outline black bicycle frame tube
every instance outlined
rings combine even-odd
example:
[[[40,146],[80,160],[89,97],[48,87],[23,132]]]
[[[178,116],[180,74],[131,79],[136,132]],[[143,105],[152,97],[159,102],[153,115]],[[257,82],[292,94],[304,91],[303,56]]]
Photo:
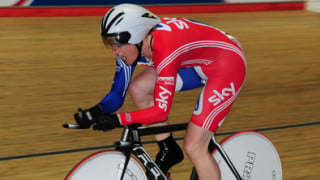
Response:
[[[147,170],[148,171],[153,175],[154,179],[155,180],[167,180],[166,176],[163,173],[160,169],[152,159],[150,156],[142,146],[138,146],[133,148],[133,154],[137,157]]]
[[[129,163],[130,158],[133,151],[133,148],[137,145],[141,145],[140,139],[136,129],[131,127],[126,127],[123,132],[122,135],[121,141],[115,143],[116,149],[122,152],[125,156],[125,160],[123,169],[120,180],[123,180],[124,176],[126,172],[127,167]]]
[[[123,147],[122,152],[125,156],[125,160],[123,169],[120,180],[123,180],[124,176],[126,172],[127,167],[129,163],[130,157],[132,156],[130,156],[132,152],[132,148],[130,147],[128,148],[124,148]]]
[[[179,130],[183,130],[187,128],[188,123],[183,123],[181,124],[169,125],[162,127],[157,127],[141,128],[137,125],[132,126],[128,126],[125,130],[122,136],[122,142],[130,142],[132,148],[133,146],[132,152],[143,164],[147,169],[147,170],[151,172],[155,178],[155,180],[164,180],[168,179],[166,177],[160,169],[151,158],[149,155],[141,145],[140,136],[144,136],[149,135],[175,131]],[[237,179],[238,180],[242,180],[241,176],[240,175],[233,164],[220,144],[216,142],[214,136],[212,138],[212,143],[213,141],[215,147],[223,158]]]
[[[180,123],[182,124],[177,124],[162,126],[156,127],[140,128],[137,129],[139,133],[140,136],[152,135],[157,134],[163,133],[176,131],[183,130],[187,129],[188,123]]]
[[[167,180],[166,176],[163,173],[143,147],[141,143],[140,136],[142,136],[138,132],[138,126],[126,126],[123,131],[121,141],[116,143],[117,150],[119,150],[124,154],[126,158],[122,174],[121,179],[122,180],[126,171],[127,166],[130,159],[130,156],[132,152],[136,157],[137,157],[147,170],[148,171],[153,175],[154,179],[155,180]]]

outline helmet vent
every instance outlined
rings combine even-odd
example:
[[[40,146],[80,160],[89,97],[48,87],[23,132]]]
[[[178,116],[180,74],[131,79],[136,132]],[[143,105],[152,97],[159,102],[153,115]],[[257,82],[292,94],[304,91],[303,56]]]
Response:
[[[106,28],[103,28],[104,31],[103,32],[104,35],[107,35],[110,28],[114,25],[115,21],[116,21],[124,15],[124,12],[120,12],[122,13],[119,13],[114,17],[113,18],[110,22]],[[105,27],[106,23],[107,22],[109,17],[105,17],[107,18],[105,19],[103,24],[104,24]],[[121,20],[116,23],[118,23],[123,19],[119,19]]]
[[[118,20],[115,24],[116,25],[118,25],[124,18],[123,16],[122,18]]]
[[[114,7],[107,12],[101,22],[101,35],[105,37],[111,37],[115,36],[116,39],[123,44],[127,43],[134,44],[139,44],[146,36],[154,26],[161,22],[160,18],[148,10],[139,5],[124,3]]]
[[[102,20],[101,25],[101,34],[107,34],[107,32],[105,28],[106,26],[107,20],[108,20],[110,15],[114,10],[114,8],[112,8],[107,14],[107,16],[106,14]]]

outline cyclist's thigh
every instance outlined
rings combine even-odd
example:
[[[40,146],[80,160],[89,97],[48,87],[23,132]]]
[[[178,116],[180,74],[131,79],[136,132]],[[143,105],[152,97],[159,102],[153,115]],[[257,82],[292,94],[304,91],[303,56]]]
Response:
[[[203,72],[209,77],[198,99],[191,121],[195,124],[205,129],[215,132],[221,124],[225,118],[241,89],[245,80],[246,70],[246,66],[244,60],[239,56],[233,53],[231,53],[226,55],[227,57],[221,60],[218,60],[208,67],[202,68]]]

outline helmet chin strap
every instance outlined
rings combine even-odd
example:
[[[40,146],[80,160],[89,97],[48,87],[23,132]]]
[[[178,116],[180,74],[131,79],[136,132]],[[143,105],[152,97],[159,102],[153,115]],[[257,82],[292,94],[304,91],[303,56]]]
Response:
[[[141,43],[137,44],[134,45],[136,46],[138,51],[138,55],[134,63],[134,64],[138,64],[137,63],[141,57],[141,53],[143,44],[143,40]]]

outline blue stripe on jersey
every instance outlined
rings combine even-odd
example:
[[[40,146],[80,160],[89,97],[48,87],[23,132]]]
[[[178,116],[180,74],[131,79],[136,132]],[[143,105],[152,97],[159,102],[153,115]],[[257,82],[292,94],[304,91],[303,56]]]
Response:
[[[132,76],[133,72],[135,68],[135,64],[130,66],[124,63],[122,59],[119,57],[117,57],[116,62],[116,70],[112,86],[110,91],[99,103],[104,113],[112,113],[118,110],[123,104]]]

